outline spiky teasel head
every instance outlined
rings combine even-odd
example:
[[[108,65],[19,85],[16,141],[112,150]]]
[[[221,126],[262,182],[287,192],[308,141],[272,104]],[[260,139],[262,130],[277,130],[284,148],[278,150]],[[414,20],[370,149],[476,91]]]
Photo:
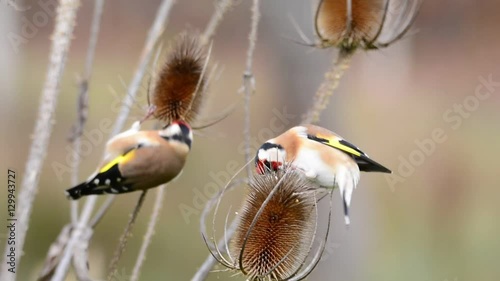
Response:
[[[175,120],[182,120],[191,123],[198,115],[203,101],[205,89],[205,82],[206,54],[195,37],[184,33],[179,36],[176,41],[172,50],[163,66],[162,65],[156,78],[151,100],[153,107],[153,115],[158,119],[168,124]]]
[[[358,48],[369,49],[377,49],[386,47],[403,37],[410,28],[418,12],[422,0],[321,0],[318,6],[315,19],[315,24],[316,32],[320,39],[319,47],[324,48],[334,46],[347,53],[352,52]],[[390,33],[385,41],[379,40],[383,33]]]
[[[255,175],[249,184],[250,190],[243,204],[239,217],[239,222],[230,245],[230,253],[234,259],[235,267],[247,276],[249,280],[286,280],[296,274],[304,263],[311,249],[311,243],[314,238],[316,226],[316,197],[310,182],[299,172],[291,169],[263,175]]]

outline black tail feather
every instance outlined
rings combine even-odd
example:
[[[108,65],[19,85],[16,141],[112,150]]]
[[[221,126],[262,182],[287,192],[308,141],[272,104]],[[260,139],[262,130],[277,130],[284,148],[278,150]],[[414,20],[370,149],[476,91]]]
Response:
[[[136,191],[129,186],[117,185],[101,188],[96,188],[100,186],[103,187],[102,185],[97,186],[92,182],[85,182],[78,185],[72,188],[66,190],[66,194],[68,198],[73,200],[77,200],[84,196],[92,195],[113,194],[121,194]]]
[[[88,192],[95,189],[99,186],[100,181],[99,180],[95,181],[99,177],[99,173],[86,181],[77,185],[77,186],[71,188],[66,190],[66,194],[69,199],[76,200],[82,197],[83,196],[87,195]]]
[[[82,197],[85,194],[82,194],[82,192],[87,190],[91,190],[92,188],[89,184],[89,182],[84,182],[76,186],[66,190],[66,195],[69,199],[76,200]]]
[[[127,187],[123,188],[120,182],[125,179],[122,177],[120,172],[118,168],[118,164],[115,165],[104,172],[98,173],[85,182],[66,190],[66,194],[69,199],[76,200],[83,196],[92,195],[98,195],[108,193],[112,194],[115,193],[122,193],[122,191],[128,192],[129,191]],[[119,192],[115,192],[116,189]],[[98,188],[103,187],[105,188]]]
[[[137,191],[129,187],[117,185],[118,186],[114,186],[103,188],[87,189],[81,190],[81,196],[95,195],[112,194],[122,194]]]

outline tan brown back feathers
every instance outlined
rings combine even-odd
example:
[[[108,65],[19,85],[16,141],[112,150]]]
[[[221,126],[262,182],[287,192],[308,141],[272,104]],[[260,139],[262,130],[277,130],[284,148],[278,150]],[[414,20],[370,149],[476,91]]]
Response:
[[[205,52],[201,47],[195,37],[189,36],[183,33],[177,40],[171,53],[159,72],[152,97],[152,102],[155,107],[154,112],[154,116],[158,119],[169,123],[175,120],[183,120],[190,123],[197,117],[203,100],[205,85],[204,69],[205,61]]]

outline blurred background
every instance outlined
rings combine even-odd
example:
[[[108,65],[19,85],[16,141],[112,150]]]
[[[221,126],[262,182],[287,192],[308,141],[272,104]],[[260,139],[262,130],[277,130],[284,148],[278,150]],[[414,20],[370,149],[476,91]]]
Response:
[[[321,125],[336,132],[394,171],[393,175],[363,174],[359,187],[354,193],[350,228],[345,228],[340,204],[335,205],[328,253],[308,280],[326,280],[489,281],[500,280],[500,188],[498,157],[500,153],[500,26],[500,1],[443,0],[425,2],[410,35],[387,49],[357,53],[351,66],[321,119]],[[159,225],[142,272],[141,280],[189,280],[209,253],[199,234],[200,204],[210,192],[206,185],[223,181],[226,175],[244,163],[241,149],[243,116],[239,90],[245,65],[251,1],[241,1],[224,19],[215,39],[212,58],[223,70],[219,78],[213,81],[204,113],[207,118],[214,116],[230,104],[236,103],[236,110],[226,119],[196,136],[192,153],[182,176],[168,187]],[[263,1],[254,69],[257,91],[251,101],[253,150],[265,140],[299,123],[335,54],[334,50],[316,50],[296,44],[287,38],[300,38],[288,18],[293,17],[308,36],[313,40],[313,2],[301,0]],[[2,135],[2,181],[7,182],[6,170],[13,167],[22,178],[31,141],[37,141],[32,134],[47,65],[54,17],[38,23],[27,38],[16,45],[10,40],[12,33],[20,35],[27,21],[32,22],[34,14],[42,9],[38,1],[25,1],[18,4],[32,7],[27,11],[16,11],[2,2],[0,9],[0,76]],[[70,184],[70,173],[55,170],[59,163],[67,166],[70,153],[67,137],[76,118],[77,78],[83,70],[94,1],[82,1],[67,66],[62,81],[53,132],[33,211],[18,280],[36,280],[49,247],[65,224],[69,222],[69,203],[63,192]],[[85,131],[98,130],[101,120],[115,121],[117,106],[136,67],[142,47],[160,1],[107,0],[105,6],[90,89],[89,119]],[[93,277],[102,279],[139,192],[121,196],[98,227],[90,246],[90,267]],[[180,32],[186,30],[203,30],[214,9],[213,1],[181,0],[175,5],[162,39],[165,47]],[[151,210],[155,193],[150,192],[120,266],[120,281],[126,280],[131,272]],[[82,156],[80,179],[85,179],[94,169],[101,157],[104,143],[109,136],[105,135]],[[134,120],[142,116],[145,105],[146,81],[131,115]],[[240,277],[231,278],[234,272],[213,272],[207,280],[244,280]],[[6,184],[0,190],[1,205],[0,221],[5,222],[6,214]],[[0,250],[5,246],[5,236],[0,236]],[[483,86],[485,80],[497,81]]]

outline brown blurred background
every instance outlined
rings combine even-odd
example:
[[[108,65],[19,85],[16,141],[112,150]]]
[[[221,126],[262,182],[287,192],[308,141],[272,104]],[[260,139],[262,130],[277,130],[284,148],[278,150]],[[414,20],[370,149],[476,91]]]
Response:
[[[388,178],[380,174],[363,174],[360,185],[354,194],[350,229],[344,226],[340,205],[335,206],[331,250],[308,280],[500,281],[500,186],[498,157],[500,153],[500,85],[480,88],[480,93],[490,93],[482,100],[473,97],[483,78],[500,82],[500,1],[444,0],[425,1],[411,36],[384,50],[357,54],[339,89],[322,115],[322,125],[335,131],[360,147],[376,160],[393,169],[395,176]],[[274,110],[291,114],[285,123],[287,128],[299,123],[313,96],[334,53],[330,50],[312,51],[285,38],[299,38],[288,18],[291,14],[310,38],[314,38],[312,1],[299,0],[274,0],[262,2],[262,18],[255,58],[256,93],[252,100],[252,134],[260,143],[267,138]],[[140,280],[189,280],[208,253],[199,233],[199,214],[184,217],[180,206],[194,206],[195,190],[203,191],[206,184],[214,181],[211,174],[227,170],[226,164],[235,161],[243,165],[243,156],[237,148],[243,142],[241,102],[229,118],[197,135],[186,169],[180,179],[169,185],[159,225]],[[31,37],[15,49],[8,39],[9,32],[20,33],[25,20],[32,21],[35,12],[42,10],[37,1],[25,1],[24,6],[32,6],[27,12],[17,12],[4,4],[0,5],[0,76],[2,135],[2,171],[13,167],[22,178],[30,142],[37,139],[32,133],[47,64],[53,18],[38,27]],[[18,280],[34,280],[40,270],[46,253],[62,227],[69,221],[69,204],[62,191],[70,186],[70,173],[65,173],[58,177],[53,168],[54,163],[65,163],[69,154],[67,136],[76,117],[77,74],[82,73],[94,1],[82,1],[67,66],[62,81],[54,128],[35,203]],[[132,75],[147,33],[160,1],[134,1],[110,0],[106,2],[90,89],[90,116],[86,130],[96,129],[103,118],[114,120],[116,114],[110,108],[116,99],[108,88],[113,88],[122,96]],[[213,82],[205,113],[208,118],[241,99],[238,93],[245,60],[251,1],[243,1],[225,17],[215,39],[212,59],[224,68],[220,78]],[[113,251],[139,194],[122,195],[96,230],[90,251],[90,267],[93,277],[103,278]],[[162,40],[166,44],[178,33],[186,29],[202,31],[213,11],[213,1],[179,0],[174,7]],[[130,275],[155,196],[150,192],[120,266],[122,276]],[[80,176],[82,180],[92,172],[101,156],[104,140],[83,157]],[[140,107],[146,104],[143,85],[142,94],[132,112],[134,119],[142,115]],[[211,273],[209,280],[231,280],[232,272]],[[0,222],[6,219],[5,199],[1,201]],[[441,132],[440,142],[431,141],[435,129]],[[430,151],[427,156],[417,143],[426,143]],[[0,190],[0,198],[6,198],[6,184]],[[6,171],[2,173],[2,181],[6,182]],[[2,248],[6,239],[0,235]]]

